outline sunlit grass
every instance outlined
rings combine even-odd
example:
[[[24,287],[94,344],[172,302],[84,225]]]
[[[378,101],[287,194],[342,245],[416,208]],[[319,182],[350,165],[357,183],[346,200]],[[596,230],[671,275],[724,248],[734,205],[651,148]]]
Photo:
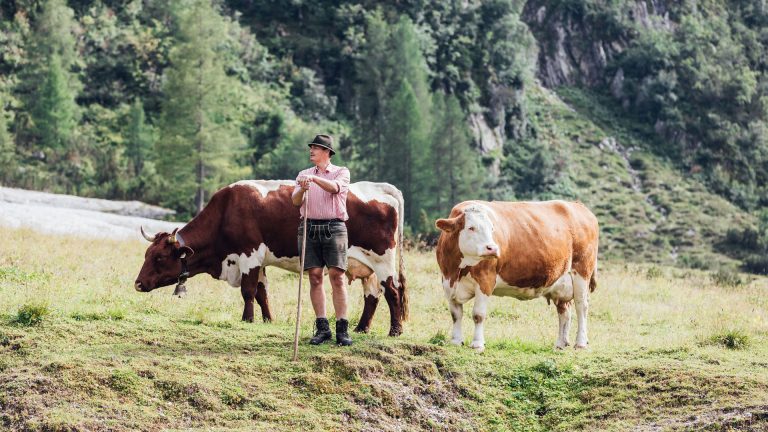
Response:
[[[347,350],[328,345],[318,348],[307,345],[313,318],[305,284],[299,364],[290,362],[298,276],[276,269],[268,269],[270,297],[275,323],[241,323],[242,301],[239,290],[203,274],[188,281],[189,294],[181,300],[172,296],[173,286],[142,294],[132,288],[143,259],[145,243],[43,236],[30,231],[0,229],[0,418],[0,424],[13,428],[78,426],[84,429],[224,428],[249,430],[300,429],[392,429],[407,423],[407,429],[486,430],[556,430],[577,427],[593,430],[622,430],[640,425],[669,422],[730,407],[748,407],[768,404],[768,311],[766,279],[743,279],[745,283],[724,285],[712,273],[620,263],[601,262],[597,291],[591,295],[589,350],[553,351],[558,323],[555,308],[541,299],[523,302],[508,298],[492,298],[486,329],[487,350],[482,354],[447,343],[451,323],[433,253],[407,252],[407,273],[412,315],[401,338],[388,338],[389,312],[382,297],[370,335],[353,335],[356,344]],[[362,288],[357,282],[350,289],[352,323],[356,322],[362,307]],[[469,343],[473,328],[470,304],[465,307],[464,334]],[[20,311],[36,319],[34,326],[19,325]],[[573,319],[571,341],[577,325]]]

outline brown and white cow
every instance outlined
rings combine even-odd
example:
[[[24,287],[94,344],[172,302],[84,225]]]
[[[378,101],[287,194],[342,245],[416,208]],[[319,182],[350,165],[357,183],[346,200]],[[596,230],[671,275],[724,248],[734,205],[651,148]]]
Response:
[[[291,195],[295,182],[290,180],[251,180],[237,182],[216,192],[202,212],[178,231],[145,237],[152,242],[145,253],[145,261],[135,282],[135,289],[144,292],[177,283],[182,272],[182,261],[186,261],[190,277],[202,273],[228,282],[232,287],[240,287],[245,303],[242,320],[253,321],[255,299],[261,308],[263,321],[271,321],[272,315],[269,307],[265,267],[274,266],[299,273],[299,253],[297,241],[300,211],[291,203]],[[350,185],[347,201],[349,218],[347,222],[349,246],[347,276],[350,284],[355,279],[362,279],[364,290],[364,310],[355,331],[368,332],[381,294],[385,295],[390,311],[390,337],[402,334],[402,321],[408,318],[408,298],[403,271],[402,243],[403,233],[403,200],[401,192],[392,185],[384,183],[358,182]]]
[[[483,351],[485,345],[483,331],[490,295],[509,296],[522,300],[544,297],[556,305],[559,318],[559,332],[555,347],[561,350],[569,345],[568,338],[571,314],[570,305],[574,300],[578,322],[575,348],[584,348],[588,344],[587,319],[589,293],[595,289],[598,246],[598,223],[596,217],[582,203],[558,201],[536,202],[497,202],[467,201],[456,205],[452,210],[449,218],[436,220],[436,226],[442,231],[437,246],[436,253],[453,321],[452,344],[463,344],[461,325],[464,303],[474,298],[473,316],[475,324],[475,332],[471,347]]]

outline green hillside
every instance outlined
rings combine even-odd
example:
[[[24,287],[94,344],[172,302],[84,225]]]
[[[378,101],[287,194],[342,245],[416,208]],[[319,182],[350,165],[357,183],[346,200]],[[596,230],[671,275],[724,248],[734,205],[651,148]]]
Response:
[[[601,247],[603,255],[610,259],[675,264],[687,267],[715,269],[734,265],[735,261],[727,257],[717,245],[723,241],[729,229],[742,229],[754,223],[754,218],[728,201],[708,190],[706,186],[682,172],[669,161],[654,154],[652,138],[638,125],[627,121],[602,104],[600,98],[576,88],[561,88],[556,93],[539,87],[529,93],[529,109],[534,113],[531,121],[541,133],[538,138],[546,143],[563,170],[557,187],[586,203],[596,214],[601,224]]]

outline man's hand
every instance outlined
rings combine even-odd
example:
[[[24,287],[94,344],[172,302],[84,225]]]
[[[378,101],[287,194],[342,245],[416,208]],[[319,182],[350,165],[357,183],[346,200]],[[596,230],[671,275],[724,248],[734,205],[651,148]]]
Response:
[[[314,176],[310,175],[305,175],[301,177],[300,177],[298,181],[299,185],[305,190],[309,190],[310,185],[314,180]]]

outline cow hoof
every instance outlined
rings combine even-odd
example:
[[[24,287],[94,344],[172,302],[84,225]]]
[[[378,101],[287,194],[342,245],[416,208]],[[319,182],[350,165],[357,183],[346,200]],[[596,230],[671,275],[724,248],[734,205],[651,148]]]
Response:
[[[558,350],[563,350],[567,347],[570,346],[570,343],[566,341],[564,342],[557,342],[555,346],[555,349]]]
[[[390,337],[396,337],[401,335],[402,333],[402,329],[394,328],[392,329],[390,329],[389,334]]]
[[[577,350],[587,349],[587,344],[576,344],[574,348]]]
[[[470,346],[470,347],[478,353],[482,353],[485,349],[485,348],[484,344],[481,344],[473,342]]]
[[[353,331],[356,333],[362,333],[367,334],[369,331],[369,329],[367,328],[357,326]]]
[[[449,342],[452,344],[458,346],[462,346],[464,345],[464,341],[463,340],[459,340],[453,339]]]
[[[253,323],[254,321],[253,317],[247,318],[248,317],[244,317],[243,316],[242,321],[246,322]]]

